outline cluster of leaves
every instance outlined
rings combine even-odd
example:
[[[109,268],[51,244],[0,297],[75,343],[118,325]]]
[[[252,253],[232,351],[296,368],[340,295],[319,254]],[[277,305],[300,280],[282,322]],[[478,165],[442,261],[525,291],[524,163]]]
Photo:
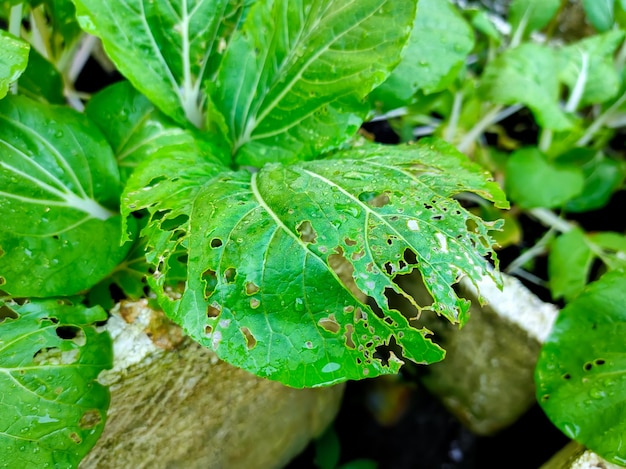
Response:
[[[132,299],[146,294],[146,281],[166,313],[197,341],[214,349],[222,359],[259,375],[296,387],[321,385],[397,372],[404,359],[426,364],[443,359],[444,353],[418,321],[389,306],[389,297],[402,295],[420,312],[427,309],[462,325],[467,319],[468,301],[458,298],[452,286],[464,275],[475,281],[486,275],[495,276],[484,256],[495,258],[490,233],[499,223],[484,222],[454,198],[467,193],[506,209],[505,195],[486,170],[437,138],[391,148],[366,141],[355,134],[378,101],[383,103],[414,68],[399,60],[408,41],[407,55],[433,39],[430,21],[455,15],[448,3],[422,1],[416,17],[416,0],[196,0],[77,0],[11,1],[0,3],[0,17],[9,28],[0,35],[0,211],[0,284],[3,290],[0,329],[4,383],[17,397],[0,403],[1,432],[11,450],[10,459],[60,466],[75,466],[102,430],[109,395],[94,380],[100,370],[111,366],[110,341],[94,325],[106,318],[100,306],[112,306],[112,284]],[[74,89],[75,80],[96,42],[99,37],[109,58],[128,80],[103,89],[83,104],[84,95]],[[417,77],[430,92],[441,89],[455,77],[469,48],[459,37],[456,55]],[[419,305],[393,279],[419,270],[433,301]],[[427,50],[436,57],[438,46]]]
[[[626,171],[621,132],[626,116],[626,5],[620,0],[585,0],[573,7],[559,0],[512,0],[507,18],[495,18],[480,8],[441,10],[435,1],[420,0],[420,14],[425,14],[421,28],[446,39],[434,45],[414,30],[404,60],[372,95],[402,141],[431,133],[444,138],[495,174],[514,206],[509,213],[501,213],[482,203],[478,211],[486,219],[505,218],[505,229],[495,236],[502,247],[523,247],[519,256],[503,267],[509,272],[549,290],[554,300],[567,303],[540,357],[536,374],[538,400],[552,421],[564,432],[616,464],[626,464],[624,389],[626,350],[623,339],[626,269],[626,240],[623,221],[623,207],[604,208],[623,193]],[[563,17],[578,6],[589,23],[574,25],[575,38],[564,28]],[[593,222],[585,222],[586,229],[574,222],[587,213],[585,220],[612,217],[616,231],[596,231]],[[537,242],[523,232],[530,218],[547,227]],[[447,75],[437,74],[438,67],[444,62],[455,63]],[[547,255],[547,272],[540,271],[536,260]]]

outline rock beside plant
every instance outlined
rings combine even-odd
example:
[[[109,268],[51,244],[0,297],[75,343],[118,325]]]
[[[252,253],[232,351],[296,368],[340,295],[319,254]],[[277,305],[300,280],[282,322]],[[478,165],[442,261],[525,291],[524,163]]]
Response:
[[[146,301],[133,303],[125,302],[115,310],[106,327],[114,338],[115,368],[101,375],[101,380],[111,386],[112,399],[105,430],[97,445],[81,464],[81,468],[203,468],[229,469],[242,467],[267,468],[281,467],[297,454],[332,421],[339,407],[344,386],[315,389],[292,389],[275,382],[264,380],[222,362],[209,350],[184,337],[179,329],[167,321],[162,314],[149,308]]]

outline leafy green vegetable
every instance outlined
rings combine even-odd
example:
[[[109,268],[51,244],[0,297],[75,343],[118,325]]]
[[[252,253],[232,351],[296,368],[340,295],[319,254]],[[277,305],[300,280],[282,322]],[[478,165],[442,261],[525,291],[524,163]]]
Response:
[[[60,74],[51,63],[44,58],[36,49],[31,49],[29,57],[28,65],[19,82],[19,90],[21,94],[35,100],[52,104],[65,104],[65,98],[63,94],[63,79]]]
[[[0,102],[0,215],[4,221],[0,231],[0,263],[4,290],[14,296],[37,297],[75,294],[93,285],[107,274],[123,258],[128,248],[119,247],[120,218],[110,209],[117,207],[120,193],[119,175],[111,150],[95,127],[79,114],[66,108],[50,106],[21,97],[9,97]]]
[[[588,20],[598,31],[605,32],[612,28],[614,21],[614,10],[615,0],[582,0],[583,7]]]
[[[609,461],[622,465],[626,464],[626,447],[624,440],[626,433],[626,410],[623,404],[626,400],[626,351],[624,344],[626,329],[626,274],[623,270],[605,274],[599,281],[593,283],[560,313],[550,335],[541,352],[536,370],[537,397],[542,407],[552,422],[568,436],[583,444]]]
[[[227,46],[232,30],[238,23],[244,9],[244,0],[145,1],[141,0],[76,0],[77,18],[84,30],[101,38],[106,51],[121,72],[132,82],[134,86],[164,112],[182,125],[190,122],[198,127],[203,127],[206,102],[204,94],[206,83],[213,81],[223,50]]]
[[[541,29],[547,25],[557,12],[561,4],[560,0],[512,0],[509,11],[509,20],[514,30],[518,30],[529,33],[533,31]]]
[[[581,193],[567,202],[565,209],[569,212],[583,212],[598,209],[606,205],[615,191],[620,187],[624,177],[624,172],[619,162],[604,155],[590,148],[578,148],[558,157],[556,161],[563,164],[574,165],[581,167],[585,179],[583,189]]]
[[[571,88],[573,94],[578,83],[582,81],[583,86],[578,102],[580,108],[593,103],[603,103],[613,98],[618,94],[620,87],[620,79],[613,62],[613,55],[623,41],[625,33],[617,29],[604,34],[593,36],[571,44],[559,50],[558,53],[561,64],[559,78]]]
[[[19,463],[21,467],[39,467],[74,468],[97,441],[104,427],[109,400],[109,391],[95,380],[101,371],[112,367],[111,341],[107,333],[98,333],[92,323],[106,319],[106,313],[99,307],[89,309],[66,300],[40,300],[23,304],[9,303],[0,304],[0,423],[0,445],[4,462]]]
[[[574,299],[585,287],[594,256],[590,246],[583,231],[579,229],[574,229],[559,236],[552,244],[549,256],[549,262],[548,266],[551,292],[554,299],[564,298],[568,302]]]
[[[0,29],[0,99],[4,98],[9,90],[9,86],[12,82],[16,81],[23,72],[27,66],[30,47],[28,43]]]
[[[235,32],[221,64],[211,95],[215,110],[208,118],[225,123],[237,164],[261,167],[265,163],[279,161],[284,163],[310,159],[343,143],[358,130],[368,109],[364,99],[371,90],[385,79],[400,59],[400,50],[408,38],[415,15],[416,2],[412,0],[334,0],[277,0],[254,3],[241,30]]]
[[[388,307],[386,294],[401,294],[416,307],[415,315],[423,308],[393,282],[393,278],[418,268],[435,302],[425,307],[455,322],[466,322],[469,303],[457,297],[451,286],[464,274],[476,281],[483,275],[492,275],[482,257],[491,253],[488,226],[462,208],[451,196],[462,191],[474,192],[503,206],[507,204],[499,187],[487,179],[485,173],[448,145],[433,141],[414,146],[366,148],[338,153],[331,159],[288,166],[269,164],[253,175],[245,171],[222,173],[194,194],[187,245],[189,258],[187,288],[177,307],[169,308],[171,316],[196,340],[215,349],[220,357],[237,366],[296,387],[319,385],[396,372],[402,362],[393,355],[386,361],[375,356],[377,350],[395,341],[403,350],[404,357],[423,364],[443,359],[443,351],[425,337],[428,331],[417,329],[399,312]],[[378,314],[356,297],[361,293],[371,297],[380,309]],[[152,255],[166,265],[171,248],[167,248]],[[475,231],[467,231],[468,219],[476,225]]]
[[[571,123],[559,106],[559,88],[557,61],[555,51],[546,46],[528,43],[505,51],[487,64],[480,82],[479,95],[484,99],[501,104],[525,104],[533,113],[538,122],[543,128],[555,130],[566,130],[571,127]]]
[[[541,151],[536,148],[528,147],[512,153],[506,165],[506,187],[508,196],[521,207],[526,208],[542,207],[549,208],[559,207],[582,192],[584,184],[584,178],[581,170],[577,166],[561,164],[549,161]]]
[[[226,163],[231,159],[213,142],[202,139],[198,132],[188,129],[183,129],[164,115],[149,101],[127,82],[121,82],[104,89],[92,97],[86,108],[86,113],[94,123],[96,123],[111,145],[121,172],[122,182],[125,182],[137,165],[158,151],[166,152],[173,148],[191,153],[207,153],[219,158]]]
[[[405,105],[418,90],[423,90],[427,94],[438,92],[446,88],[456,76],[468,55],[474,46],[474,38],[473,31],[454,6],[447,1],[435,0],[420,0],[416,17],[404,57],[385,82],[372,92],[372,99],[381,102],[386,110]]]

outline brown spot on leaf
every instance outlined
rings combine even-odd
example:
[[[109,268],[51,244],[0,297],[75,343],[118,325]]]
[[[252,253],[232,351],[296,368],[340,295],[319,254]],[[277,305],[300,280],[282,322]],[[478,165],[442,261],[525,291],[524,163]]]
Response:
[[[76,432],[73,432],[69,434],[69,437],[73,442],[77,444],[81,444],[82,443],[82,439],[80,437]]]
[[[221,307],[218,303],[213,303],[207,307],[207,317],[212,318],[218,317],[221,312]]]
[[[252,295],[256,293],[260,290],[260,287],[253,282],[249,282],[246,282],[245,289],[246,287],[246,294],[248,295]]]
[[[346,342],[346,346],[351,349],[355,349],[356,348],[355,344],[353,340],[353,335],[354,329],[353,325],[349,324],[347,324],[345,328],[345,331],[344,335]]]
[[[82,416],[79,422],[80,428],[85,429],[90,429],[96,426],[101,423],[102,417],[99,411],[95,409],[93,409],[85,412]]]

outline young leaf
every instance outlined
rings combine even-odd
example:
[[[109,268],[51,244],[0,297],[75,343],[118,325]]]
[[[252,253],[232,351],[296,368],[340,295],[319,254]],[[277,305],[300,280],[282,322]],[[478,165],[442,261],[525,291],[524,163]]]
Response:
[[[19,85],[19,90],[20,94],[41,102],[46,102],[52,104],[65,104],[65,98],[63,94],[63,80],[60,74],[53,65],[42,56],[36,49],[32,49],[29,55],[28,66],[20,78]]]
[[[561,4],[561,0],[513,0],[510,6],[509,13],[509,21],[514,31],[520,29],[524,32],[530,32],[541,29],[547,25],[557,12]]]
[[[474,37],[472,29],[453,5],[449,1],[433,0],[420,0],[417,14],[409,41],[402,60],[383,84],[373,91],[371,98],[382,103],[385,109],[391,109],[405,105],[418,90],[423,90],[427,94],[435,93],[446,88],[455,77],[474,45]]]
[[[604,34],[592,36],[571,44],[559,50],[558,54],[561,65],[559,73],[559,77],[570,89],[573,94],[578,83],[582,82],[583,86],[578,102],[577,108],[584,107],[592,104],[603,103],[613,98],[618,94],[620,87],[620,78],[615,68],[613,57],[615,52],[624,39],[624,31],[614,30]]]
[[[574,229],[561,235],[552,243],[548,260],[548,268],[551,294],[554,299],[564,298],[569,302],[575,298],[585,287],[594,256],[584,232],[579,229]]]
[[[112,351],[110,337],[105,333],[98,333],[92,323],[107,319],[105,311],[98,307],[88,309],[79,304],[72,304],[65,300],[40,300],[19,305],[14,303],[0,304],[0,386],[0,445],[4,462],[19,462],[20,467],[47,467],[70,468],[77,467],[79,462],[95,444],[104,427],[109,400],[109,391],[96,381],[98,373],[112,367]]]
[[[7,94],[10,84],[18,79],[27,66],[30,47],[28,43],[0,29],[0,99],[4,98]]]
[[[256,2],[251,9],[241,30],[236,32],[221,64],[211,95],[215,108],[228,127],[237,163],[259,167],[271,161],[289,162],[310,159],[343,143],[358,130],[368,108],[364,100],[374,87],[382,82],[400,60],[400,50],[408,38],[415,15],[416,0],[276,0]]]
[[[557,63],[555,52],[546,46],[535,44],[523,44],[515,48],[506,50],[495,59],[488,63],[483,74],[478,92],[483,99],[496,103],[510,105],[521,103],[529,107],[541,127],[554,130],[566,130],[571,127],[571,123],[559,106],[559,88]]]
[[[540,354],[536,370],[537,399],[552,422],[569,437],[586,446],[606,459],[620,465],[626,464],[626,409],[623,404],[626,400],[626,350],[624,346],[626,329],[626,272],[616,271],[605,274],[599,281],[593,283],[561,312]]]
[[[167,151],[170,147],[191,153],[206,153],[222,159],[226,164],[231,158],[223,154],[212,142],[205,140],[196,132],[190,129],[182,129],[163,114],[128,82],[119,82],[101,91],[92,97],[86,108],[86,113],[104,134],[113,149],[121,174],[122,182],[125,182],[137,165],[158,151]]]
[[[569,212],[582,212],[599,209],[606,205],[615,191],[619,189],[624,179],[624,171],[619,162],[607,157],[591,148],[576,148],[557,158],[557,162],[581,167],[585,178],[582,192],[577,196],[567,202],[564,209]]]
[[[521,207],[526,208],[542,207],[549,208],[559,207],[582,192],[584,184],[584,177],[580,168],[573,165],[560,164],[549,161],[541,151],[533,147],[518,150],[509,157],[506,166],[506,187],[508,196]]]
[[[119,175],[111,150],[95,127],[79,114],[66,108],[37,103],[26,98],[12,96],[0,101],[0,216],[5,221],[0,228],[0,272],[5,282],[2,289],[14,296],[50,296],[75,294],[91,286],[106,275],[124,256],[128,248],[119,246],[120,219],[111,209],[118,206],[120,188]]]
[[[603,32],[610,30],[613,26],[614,22],[614,12],[615,0],[582,0],[582,5],[588,20],[598,31]]]
[[[338,153],[334,158],[290,166],[271,164],[251,175],[244,171],[223,174],[208,182],[194,200],[188,244],[189,259],[187,288],[173,317],[197,341],[213,348],[222,359],[257,374],[297,387],[320,385],[396,372],[401,363],[393,354],[385,361],[376,353],[396,342],[406,358],[419,363],[430,363],[443,358],[443,351],[425,336],[429,333],[388,305],[387,295],[401,295],[414,305],[417,317],[423,308],[437,312],[455,322],[465,323],[469,304],[456,296],[452,286],[464,274],[475,280],[490,273],[483,256],[493,254],[488,233],[490,226],[465,210],[452,196],[464,191],[474,192],[503,206],[507,204],[499,187],[488,179],[486,173],[447,144],[433,141],[415,146],[375,147]],[[432,305],[419,305],[392,280],[418,268],[433,299]],[[362,302],[362,294],[371,297],[378,307],[373,309]],[[476,230],[467,231],[470,220]]]
[[[105,49],[122,74],[126,76],[138,90],[146,96],[164,112],[183,126],[189,122],[198,127],[203,127],[205,107],[204,87],[207,82],[213,81],[215,72],[233,29],[238,23],[244,8],[245,0],[157,0],[148,2],[140,0],[75,0],[78,21],[86,31],[101,38]]]

